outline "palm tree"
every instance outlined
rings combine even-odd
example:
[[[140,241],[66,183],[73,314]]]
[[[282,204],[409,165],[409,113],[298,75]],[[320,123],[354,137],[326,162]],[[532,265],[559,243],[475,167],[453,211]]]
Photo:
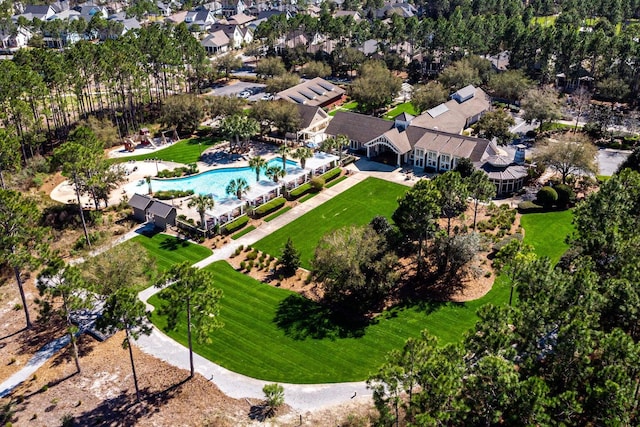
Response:
[[[260,172],[264,169],[266,168],[267,162],[265,159],[260,156],[254,156],[256,157],[252,157],[249,161],[249,167],[256,172],[256,182],[258,182],[260,178]]]
[[[250,188],[247,182],[244,178],[235,178],[230,181],[226,188],[226,194],[233,194],[240,200],[243,194],[245,194]]]
[[[201,220],[201,226],[206,229],[205,216],[205,210],[213,208],[215,203],[213,198],[209,195],[198,194],[192,197],[188,204],[188,207],[195,207],[200,216]]]
[[[310,149],[306,147],[299,147],[293,154],[292,156],[300,161],[301,167],[304,169],[306,165],[306,160],[312,157],[313,157],[313,151]]]
[[[344,148],[349,144],[349,138],[345,135],[341,134],[336,137],[339,160],[343,159],[342,158]]]
[[[265,175],[271,179],[276,183],[278,182],[280,178],[284,177],[286,174],[285,170],[279,166],[274,165],[268,167],[265,172]]]
[[[152,194],[151,177],[152,176],[145,176],[145,180],[148,186],[148,194]]]
[[[278,148],[277,153],[281,156],[282,160],[282,167],[283,171],[286,171],[286,162],[287,156],[289,156],[291,152],[291,149],[285,144],[283,144]]]

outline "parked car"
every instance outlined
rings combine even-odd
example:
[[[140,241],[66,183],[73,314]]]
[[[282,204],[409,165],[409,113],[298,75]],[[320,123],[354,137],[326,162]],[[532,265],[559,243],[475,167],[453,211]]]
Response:
[[[251,92],[247,91],[242,91],[244,92],[240,92],[237,96],[240,98],[246,99],[250,97],[248,96],[251,96]]]
[[[268,93],[265,93],[260,99],[264,101],[273,100],[274,98],[274,96]]]

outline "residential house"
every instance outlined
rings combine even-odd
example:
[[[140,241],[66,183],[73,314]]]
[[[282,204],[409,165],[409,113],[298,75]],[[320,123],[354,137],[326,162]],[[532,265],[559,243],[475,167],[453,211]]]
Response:
[[[396,14],[404,18],[408,18],[418,15],[418,10],[412,4],[408,3],[400,3],[386,2],[383,6],[375,11],[376,18],[383,19],[392,15]]]
[[[222,14],[227,17],[242,13],[247,9],[246,4],[241,0],[224,0],[222,3]]]
[[[361,16],[360,12],[351,10],[338,10],[333,14],[334,18],[347,17],[349,16],[353,18],[354,22],[358,22],[362,20],[362,16]]]
[[[295,136],[297,140],[316,144],[321,142],[326,138],[325,131],[331,119],[327,112],[320,107],[301,104],[296,104],[297,108],[301,118],[300,129]]]
[[[27,46],[29,41],[34,34],[26,27],[19,26],[13,31],[5,29],[0,29],[0,48],[3,50],[16,50]]]
[[[143,222],[147,222],[147,210],[154,200],[149,196],[135,193],[128,202],[128,204],[133,210],[133,217],[136,221]]]
[[[230,39],[229,46],[231,48],[238,48],[242,47],[244,43],[247,43],[253,40],[252,33],[248,35],[247,39],[245,39],[249,30],[244,31],[236,25],[225,25],[219,23],[211,26],[209,31],[213,33],[221,31]],[[249,40],[248,42],[245,40]]]
[[[203,4],[202,7],[208,10],[214,14],[214,16],[218,16],[223,15],[223,4],[217,1],[213,1]]]
[[[203,8],[199,8],[187,12],[184,21],[190,29],[196,26],[202,32],[210,31],[209,30],[216,22],[214,15],[211,11]]]
[[[460,133],[473,124],[477,122],[484,113],[490,109],[490,98],[482,89],[469,85],[454,93],[451,97],[452,99],[429,110],[420,115],[413,120],[413,125],[439,130],[451,133]]]
[[[172,14],[173,8],[171,2],[164,2],[160,0],[156,1],[156,6],[158,10],[157,16],[168,17]]]
[[[256,17],[242,13],[228,17],[227,21],[229,25],[235,25],[242,29],[247,27],[250,22],[256,20]]]
[[[283,99],[293,103],[319,107],[328,107],[342,102],[345,92],[343,89],[319,77],[317,77],[280,92],[277,95],[279,99]]]
[[[100,6],[93,4],[86,4],[75,6],[77,7],[72,8],[80,13],[79,17],[89,23],[93,17],[97,16],[101,18],[106,19],[110,16],[106,7]]]
[[[216,54],[226,52],[229,50],[230,38],[221,30],[209,34],[200,42],[208,54]]]
[[[15,23],[21,15],[23,17],[29,21],[33,21],[33,19],[37,19],[41,21],[44,21],[55,15],[56,11],[53,6],[49,5],[26,5],[22,13],[13,16],[12,19]]]

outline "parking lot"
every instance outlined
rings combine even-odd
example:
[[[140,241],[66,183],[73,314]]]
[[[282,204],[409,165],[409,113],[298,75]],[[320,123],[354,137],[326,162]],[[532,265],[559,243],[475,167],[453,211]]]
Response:
[[[237,96],[241,94],[249,95],[245,98],[251,101],[256,101],[261,99],[265,94],[265,89],[266,85],[258,83],[255,83],[238,81],[236,83],[220,87],[216,87],[209,95],[222,96]]]

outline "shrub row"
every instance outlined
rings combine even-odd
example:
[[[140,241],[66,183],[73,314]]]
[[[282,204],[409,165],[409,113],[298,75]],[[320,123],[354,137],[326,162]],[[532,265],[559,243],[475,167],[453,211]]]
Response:
[[[294,200],[300,197],[305,194],[309,191],[311,190],[311,184],[309,183],[305,183],[296,188],[292,190],[288,193],[288,197],[290,200]]]
[[[194,190],[165,190],[159,191],[154,193],[154,197],[161,200],[167,200],[177,198],[186,197],[194,194]]]
[[[246,214],[242,216],[229,223],[224,226],[224,231],[226,234],[230,234],[244,227],[249,222],[249,218]]]
[[[337,178],[341,173],[341,169],[337,167],[321,175],[321,179],[322,178],[327,182],[331,181],[333,179]]]
[[[160,178],[169,178],[180,177],[184,175],[190,175],[198,173],[199,171],[195,164],[190,165],[185,167],[178,167],[172,170],[163,170],[158,172],[157,177]]]
[[[254,213],[257,217],[261,217],[277,210],[282,207],[285,203],[285,199],[282,197],[278,197],[258,207],[254,211]]]

